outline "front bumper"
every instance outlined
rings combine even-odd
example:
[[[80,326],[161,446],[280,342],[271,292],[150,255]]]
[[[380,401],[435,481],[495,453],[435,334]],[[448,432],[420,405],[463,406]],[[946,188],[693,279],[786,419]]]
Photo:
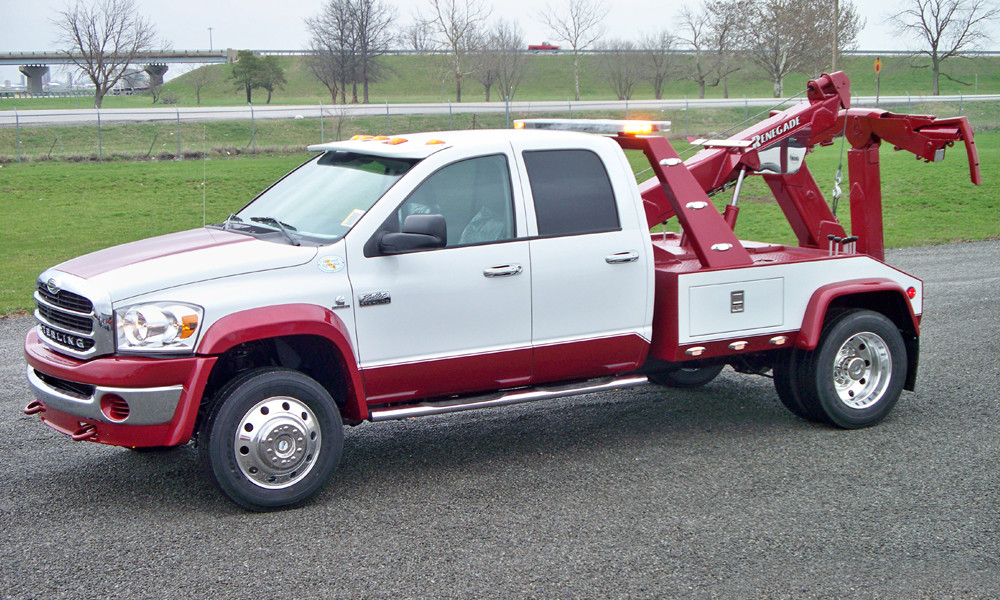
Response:
[[[170,446],[187,443],[192,435],[198,408],[215,357],[148,358],[112,356],[83,361],[57,354],[41,343],[36,330],[32,328],[25,341],[28,381],[37,400],[28,405],[25,412],[39,415],[46,424],[76,439],[129,447]]]

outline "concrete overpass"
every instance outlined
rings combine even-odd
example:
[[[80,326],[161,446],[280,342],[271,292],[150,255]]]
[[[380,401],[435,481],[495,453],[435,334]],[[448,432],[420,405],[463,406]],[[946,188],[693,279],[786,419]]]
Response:
[[[133,62],[144,65],[144,70],[150,75],[150,83],[154,86],[162,84],[164,75],[168,69],[167,63],[218,63],[235,62],[238,52],[232,48],[225,50],[193,50],[144,52],[137,55]],[[26,52],[0,53],[0,65],[17,65],[20,71],[27,78],[27,91],[40,94],[43,90],[43,78],[49,71],[49,64],[76,64],[85,58],[80,54],[61,52],[44,51],[42,52]]]

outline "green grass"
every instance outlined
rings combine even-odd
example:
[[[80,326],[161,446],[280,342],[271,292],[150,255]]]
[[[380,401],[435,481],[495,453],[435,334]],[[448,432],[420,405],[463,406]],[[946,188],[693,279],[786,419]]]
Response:
[[[186,158],[199,158],[204,152],[215,158],[255,153],[304,151],[309,144],[346,138],[356,134],[403,134],[418,131],[506,127],[504,114],[437,116],[348,117],[328,111],[322,122],[312,114],[302,119],[258,120],[252,124],[248,121],[218,121],[202,123],[128,123],[104,125],[98,133],[97,125],[49,127],[0,128],[0,164],[54,159],[63,160],[170,160],[179,154]],[[728,130],[739,130],[745,117],[756,123],[768,115],[753,108],[712,109],[645,111],[631,110],[628,117],[673,121],[671,137],[678,139],[694,136],[720,137]],[[961,114],[967,116],[976,131],[1000,129],[1000,102],[981,103],[953,103],[889,106],[881,107],[895,112],[933,114],[943,117]],[[510,118],[530,117],[625,118],[622,112],[567,111],[548,115],[513,113]]]
[[[5,218],[3,232],[0,236],[3,258],[0,268],[0,315],[29,308],[33,281],[42,270],[72,257],[113,245],[157,235],[202,226],[203,210],[209,223],[218,222],[241,207],[263,188],[307,158],[304,154],[244,160],[85,164],[45,163],[0,168],[0,209]]]
[[[383,58],[384,76],[370,87],[371,103],[395,102],[443,102],[455,99],[455,87],[445,65],[446,56],[388,56]],[[552,55],[528,55],[526,75],[515,96],[519,100],[567,100],[573,98],[572,56],[567,54]],[[941,94],[1000,93],[1000,56],[971,59],[954,59],[945,63],[944,71],[958,82],[941,77]],[[927,61],[921,58],[884,56],[880,90],[883,95],[930,95],[931,77]],[[301,57],[281,57],[288,82],[284,90],[275,91],[272,104],[331,104],[331,99],[325,88],[309,74]],[[209,73],[209,83],[201,90],[201,104],[206,105],[245,105],[245,95],[228,80],[229,64],[200,67]],[[768,77],[757,68],[749,66],[730,77],[730,97],[770,97],[773,89]],[[614,99],[614,94],[599,72],[597,56],[583,55],[581,59],[581,100]],[[23,110],[69,108],[92,108],[93,100],[87,97],[62,98],[0,99],[0,110]],[[875,80],[871,57],[846,57],[840,66],[851,78],[853,93],[875,95]],[[691,72],[690,57],[679,57],[675,75],[666,85],[664,96],[670,98],[697,98],[697,85],[680,74]],[[164,90],[182,106],[195,106],[196,98],[190,75],[184,74],[167,83]],[[152,107],[151,96],[107,96],[102,108]],[[794,73],[785,80],[785,96],[801,92],[814,73]],[[479,101],[485,99],[482,85],[470,78],[463,83],[463,101]],[[653,98],[651,85],[643,83],[636,88],[635,99]],[[723,91],[721,86],[707,88],[706,97],[722,97]],[[257,89],[254,93],[254,104],[263,104],[267,93]],[[494,89],[493,100],[499,99]]]
[[[0,315],[30,309],[33,281],[42,270],[69,258],[112,245],[202,225],[203,203],[207,222],[219,222],[277,178],[304,160],[309,155],[299,153],[238,160],[84,163],[47,162],[0,166],[0,207],[5,221],[0,238]],[[955,147],[943,163],[919,165],[910,154],[883,149],[881,154],[886,243],[888,247],[1000,238],[1000,222],[995,217],[1000,208],[996,169],[984,169],[984,183],[978,188],[970,184],[963,148]],[[737,232],[743,238],[794,244],[794,237],[776,204],[758,178],[751,178],[743,192]],[[822,191],[829,193],[841,151],[839,144],[819,150],[806,160]],[[982,165],[995,165],[1000,159],[1000,131],[980,133],[976,138]],[[845,195],[840,204],[841,220],[848,221],[849,203]],[[638,171],[648,166],[630,155]],[[715,198],[720,205],[729,198]]]

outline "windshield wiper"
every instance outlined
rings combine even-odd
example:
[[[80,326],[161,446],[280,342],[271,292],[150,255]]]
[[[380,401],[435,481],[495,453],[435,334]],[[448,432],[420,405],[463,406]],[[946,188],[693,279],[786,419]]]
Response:
[[[244,221],[235,214],[230,214],[222,225],[222,230],[228,230],[231,223],[241,223]]]
[[[300,244],[290,233],[288,229],[295,230],[296,228],[272,217],[266,216],[268,217],[250,217],[250,221],[261,223],[272,223],[276,225],[285,236],[290,243],[295,246],[300,246]]]

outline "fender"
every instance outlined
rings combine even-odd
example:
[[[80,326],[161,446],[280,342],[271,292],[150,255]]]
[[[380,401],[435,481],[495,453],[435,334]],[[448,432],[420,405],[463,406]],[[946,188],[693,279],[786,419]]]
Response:
[[[820,287],[814,292],[807,305],[801,329],[796,341],[796,347],[805,350],[813,350],[817,347],[827,311],[831,303],[836,299],[840,297],[877,292],[890,292],[899,294],[907,307],[914,331],[919,335],[919,322],[903,289],[898,283],[890,279],[882,278],[869,278],[833,283]]]
[[[342,321],[333,311],[317,305],[305,304],[287,304],[250,309],[227,315],[216,322],[210,327],[199,344],[198,353],[204,355],[219,355],[242,343],[271,338],[301,335],[311,335],[323,338],[333,343],[339,354],[338,359],[347,377],[348,396],[345,407],[347,416],[361,420],[368,418],[368,410],[364,401],[365,389],[356,361],[349,331]]]

